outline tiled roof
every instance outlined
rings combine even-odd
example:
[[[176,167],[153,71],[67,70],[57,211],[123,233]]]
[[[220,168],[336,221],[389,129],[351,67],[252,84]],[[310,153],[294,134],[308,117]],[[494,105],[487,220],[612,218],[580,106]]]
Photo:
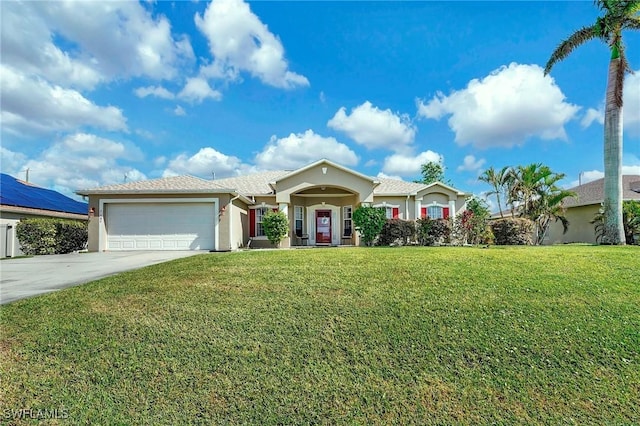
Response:
[[[280,178],[292,172],[287,170],[278,170],[274,171],[260,172],[241,176],[219,179],[212,182],[221,188],[232,188],[245,195],[262,195],[271,194],[273,191],[269,183],[273,182]]]
[[[234,191],[247,196],[268,195],[274,193],[270,184],[292,173],[292,170],[274,170],[214,180],[206,180],[187,175],[163,178],[105,186],[97,188],[76,191],[82,195],[96,194],[131,193],[163,193],[178,192],[182,193],[216,191]],[[410,194],[429,187],[420,183],[408,182],[396,179],[371,177],[372,182],[378,180],[379,184],[374,189],[374,195],[387,195]]]
[[[385,178],[379,177],[375,178],[381,183],[374,189],[374,194],[378,195],[389,194],[407,194],[411,193],[416,192],[426,187],[426,185],[419,183],[408,182],[400,180],[389,178]]]
[[[76,191],[83,195],[98,193],[116,193],[120,192],[124,193],[147,192],[181,192],[215,190],[222,189],[211,181],[187,175],[177,176],[147,180],[131,182],[121,184],[109,185],[96,188]]]
[[[570,189],[570,190],[576,192],[577,197],[566,198],[564,201],[564,207],[571,207],[602,203],[604,198],[604,178],[596,180]],[[640,175],[623,175],[623,200],[640,200],[640,194],[632,189],[640,185]]]

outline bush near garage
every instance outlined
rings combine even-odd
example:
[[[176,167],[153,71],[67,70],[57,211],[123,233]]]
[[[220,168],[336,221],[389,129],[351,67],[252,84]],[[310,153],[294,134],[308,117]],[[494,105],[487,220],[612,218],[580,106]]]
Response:
[[[280,242],[287,236],[289,229],[289,222],[287,216],[281,211],[273,212],[275,211],[268,211],[263,218],[262,224],[264,232],[271,244],[279,248]]]
[[[23,219],[16,225],[16,233],[23,252],[27,255],[36,255],[63,254],[85,249],[88,241],[88,231],[86,222],[46,218],[48,219]]]
[[[491,223],[491,230],[494,236],[495,245],[533,245],[533,236],[534,222],[527,218],[520,217],[520,218],[513,217],[511,218],[504,218],[496,220]]]
[[[378,237],[376,244],[382,246],[388,246],[393,245],[397,246],[408,245],[412,242],[415,236],[415,223],[412,221],[407,221],[399,219],[388,219],[384,225]]]

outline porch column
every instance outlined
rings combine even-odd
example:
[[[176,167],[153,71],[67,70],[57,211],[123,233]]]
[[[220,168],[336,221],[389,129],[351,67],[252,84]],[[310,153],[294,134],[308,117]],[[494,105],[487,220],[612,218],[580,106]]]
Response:
[[[455,219],[456,215],[456,204],[455,200],[450,199],[449,202],[449,214],[452,219]]]
[[[421,211],[422,203],[422,199],[416,199],[415,208],[415,216],[416,220],[420,218],[421,218]]]

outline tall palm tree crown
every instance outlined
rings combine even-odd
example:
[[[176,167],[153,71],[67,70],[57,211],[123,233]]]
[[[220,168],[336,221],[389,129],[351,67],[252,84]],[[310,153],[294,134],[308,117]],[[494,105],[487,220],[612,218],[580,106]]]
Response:
[[[609,46],[611,53],[606,94],[604,134],[604,156],[605,190],[603,207],[605,219],[602,242],[606,244],[625,244],[622,211],[622,156],[623,148],[622,114],[624,77],[626,72],[632,72],[628,63],[622,38],[622,30],[640,30],[640,0],[596,0],[595,3],[603,13],[594,24],[582,28],[575,32],[560,44],[552,54],[545,67],[545,76],[549,73],[554,65],[568,56],[579,46],[593,39],[599,39]]]

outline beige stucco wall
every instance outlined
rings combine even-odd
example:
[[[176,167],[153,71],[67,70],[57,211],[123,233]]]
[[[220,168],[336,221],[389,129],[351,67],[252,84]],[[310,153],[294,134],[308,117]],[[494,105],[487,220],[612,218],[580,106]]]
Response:
[[[318,165],[277,182],[276,191],[276,201],[279,203],[290,203],[291,194],[317,186],[334,187],[343,189],[357,194],[360,202],[372,202],[374,185],[372,181],[324,163]],[[327,171],[323,174],[323,167]]]
[[[549,229],[548,234],[543,243],[546,244],[571,243],[579,242],[596,244],[596,236],[593,224],[588,223],[593,220],[600,207],[599,205],[589,205],[587,206],[573,207],[568,209],[566,214],[569,224],[567,233],[563,235],[563,228],[561,222],[553,222]]]

